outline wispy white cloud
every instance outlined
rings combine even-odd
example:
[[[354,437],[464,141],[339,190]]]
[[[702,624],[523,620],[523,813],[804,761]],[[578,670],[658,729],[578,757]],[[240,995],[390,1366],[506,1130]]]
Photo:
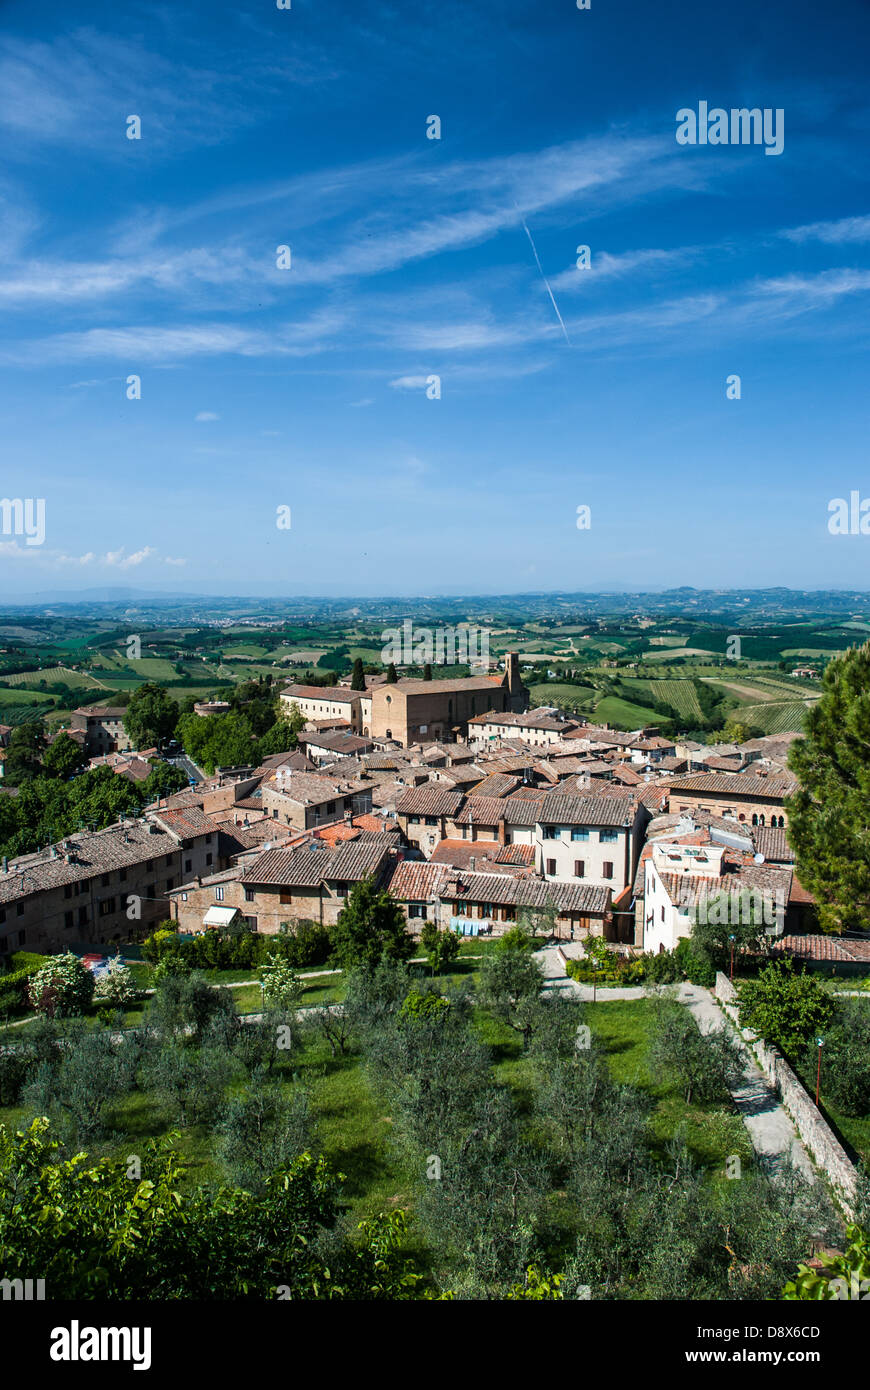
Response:
[[[870,215],[848,217],[831,221],[821,221],[785,230],[780,234],[787,239],[797,243],[816,241],[834,245],[841,244],[866,243],[870,240]]]
[[[211,422],[220,420],[220,415],[214,412],[208,411],[199,411],[194,418],[196,422]]]
[[[428,383],[428,378],[424,375],[406,375],[394,379],[389,382],[390,387],[397,390],[410,391],[416,391],[425,389]]]

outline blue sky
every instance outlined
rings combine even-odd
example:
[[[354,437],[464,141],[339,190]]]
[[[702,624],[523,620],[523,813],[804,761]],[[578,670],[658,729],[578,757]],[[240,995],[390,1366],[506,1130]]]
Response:
[[[110,585],[218,594],[403,594],[770,585],[868,588],[870,537],[828,534],[829,499],[869,494],[867,354],[870,295],[869,110],[865,77],[870,11],[850,0],[695,7],[666,0],[594,0],[588,12],[568,0],[469,0],[397,5],[328,0],[150,5],[5,1],[0,7],[0,407],[4,496],[46,499],[46,543],[0,536],[0,591],[5,596]],[[709,106],[783,108],[783,154],[753,146],[678,146],[676,111]],[[726,400],[726,377],[741,375],[741,400]],[[125,398],[129,375],[141,376],[141,401]],[[126,139],[128,115],[141,117],[141,140]],[[428,116],[441,117],[441,140],[426,139]],[[591,529],[577,530],[577,506],[591,507]],[[576,268],[579,244],[591,247],[591,270]],[[278,246],[291,246],[291,269],[276,267]],[[292,528],[277,529],[278,507],[291,508]],[[428,398],[426,381],[437,374],[442,398]]]

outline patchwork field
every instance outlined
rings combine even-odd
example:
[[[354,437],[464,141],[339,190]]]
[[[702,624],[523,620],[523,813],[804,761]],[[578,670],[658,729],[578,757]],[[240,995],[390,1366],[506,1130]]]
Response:
[[[2,676],[4,684],[25,688],[37,686],[42,680],[49,684],[62,683],[72,687],[99,689],[107,688],[102,682],[92,675],[76,671],[64,666],[58,666],[37,671],[15,673]]]

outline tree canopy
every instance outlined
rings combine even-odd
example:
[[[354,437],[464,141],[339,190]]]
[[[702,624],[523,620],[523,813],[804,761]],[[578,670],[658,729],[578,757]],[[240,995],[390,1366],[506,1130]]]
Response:
[[[796,856],[796,870],[802,885],[815,896],[822,930],[870,929],[870,835],[866,812],[870,799],[870,644],[863,644],[829,663],[822,678],[822,697],[808,710],[804,738],[791,744],[788,763],[799,779],[799,787],[787,801],[788,837]]]

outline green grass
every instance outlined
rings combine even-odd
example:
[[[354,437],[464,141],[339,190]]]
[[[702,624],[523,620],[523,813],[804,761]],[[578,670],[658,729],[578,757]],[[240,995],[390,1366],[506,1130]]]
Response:
[[[653,709],[613,696],[605,696],[595,707],[594,713],[596,721],[605,722],[620,729],[628,731],[647,725],[653,725],[660,721],[660,717]]]
[[[106,688],[105,684],[90,674],[73,670],[65,666],[60,665],[38,671],[14,673],[5,675],[4,682],[10,685],[26,689],[33,685],[38,685],[39,681],[44,680],[49,684],[60,683],[76,688],[85,688],[97,690]]]
[[[9,687],[7,683],[15,680],[15,676],[4,676],[0,685],[0,701],[4,705],[11,705],[52,704],[54,697],[48,693],[26,689],[19,685]]]
[[[608,1064],[615,1082],[636,1086],[646,1092],[655,1103],[651,1118],[652,1146],[662,1153],[667,1142],[683,1127],[687,1144],[697,1161],[712,1173],[720,1174],[727,1155],[738,1154],[743,1162],[752,1161],[753,1151],[742,1120],[730,1104],[700,1106],[687,1104],[674,1080],[654,1078],[647,1063],[647,1055],[652,1033],[654,1010],[652,1000],[641,1000],[602,1002],[586,1005],[585,1016],[593,1033],[606,1048]]]

